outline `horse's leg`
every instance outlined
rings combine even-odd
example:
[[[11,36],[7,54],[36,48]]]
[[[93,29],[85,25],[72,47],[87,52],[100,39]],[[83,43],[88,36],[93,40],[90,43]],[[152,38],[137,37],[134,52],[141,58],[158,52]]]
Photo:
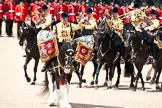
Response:
[[[114,65],[110,67],[109,75],[108,84],[108,89],[111,88],[112,88],[112,79],[114,75],[113,75],[115,70],[115,66]]]
[[[97,67],[96,74],[95,85],[98,86],[98,79],[100,70],[103,64],[104,63],[99,63]]]
[[[55,105],[55,101],[56,97],[55,98],[56,95],[54,93],[54,89],[53,76],[51,72],[47,72],[48,83],[49,93],[49,98],[48,102],[49,106],[54,106]]]
[[[150,84],[154,84],[155,82],[156,77],[157,79],[157,70],[156,72],[154,68],[154,74],[152,79],[151,80]]]
[[[109,72],[109,68],[106,67],[105,71],[106,69],[106,75],[105,79],[104,86],[108,86],[108,78]]]
[[[69,103],[68,98],[69,88],[69,84],[71,79],[71,75],[67,74],[63,74],[65,75],[61,78],[65,78],[61,80],[64,81],[64,84],[60,85],[60,87],[62,94],[60,102],[60,108],[72,108],[70,104]]]
[[[31,85],[35,85],[35,81],[37,80],[36,76],[38,64],[39,63],[39,59],[35,59],[34,71],[34,75],[33,82],[32,81]]]
[[[29,76],[28,78],[27,70],[27,66],[31,59],[32,58],[27,56],[25,61],[24,68],[25,75],[27,82],[30,82],[31,80]]]
[[[85,81],[87,80],[83,79],[84,69],[85,68],[82,64],[81,66],[81,73],[80,71],[82,82],[85,83],[87,82]]]
[[[146,79],[147,81],[151,79],[151,75],[153,68],[154,67],[151,67],[148,72],[146,76]]]
[[[140,76],[140,72],[138,71],[136,78],[135,86],[134,87],[134,91],[136,91],[138,82]]]
[[[134,84],[133,83],[135,79],[133,70],[130,75],[131,75],[131,82],[129,88],[133,89],[134,88]]]
[[[97,68],[97,64],[96,61],[93,61],[94,67],[94,69],[91,80],[90,85],[94,85],[94,80]]]
[[[120,84],[120,80],[121,70],[120,63],[118,63],[117,66],[117,71],[118,75],[116,83],[114,87],[117,88],[118,88],[119,82]]]
[[[140,72],[140,75],[142,87],[143,92],[145,90],[143,77],[141,71]]]
[[[160,88],[158,84],[159,83],[159,79],[161,74],[161,68],[160,64],[157,64],[155,71],[156,73],[157,71],[156,84],[156,90],[159,90]]]

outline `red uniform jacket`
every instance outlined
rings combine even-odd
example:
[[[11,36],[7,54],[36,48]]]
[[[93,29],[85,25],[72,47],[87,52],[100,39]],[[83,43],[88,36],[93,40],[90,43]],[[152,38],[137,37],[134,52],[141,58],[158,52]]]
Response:
[[[48,7],[48,12],[52,15],[50,16],[54,17],[54,9],[53,5],[49,6]]]
[[[96,11],[97,11],[96,7],[92,7],[92,15],[97,21],[97,15]]]
[[[53,1],[52,5],[54,8],[54,16],[56,19],[57,13],[57,11],[59,4],[54,2]]]
[[[68,8],[69,15],[68,13],[69,17],[68,21],[69,19],[69,22],[76,22],[76,16],[78,11],[77,10],[78,8],[74,5],[69,5]]]
[[[159,9],[158,12],[159,16],[158,14],[158,18],[160,21],[161,26],[162,24],[162,9]]]
[[[110,5],[109,7],[108,5],[108,8],[111,15],[111,13],[113,8],[114,7]]]
[[[97,14],[97,20],[101,19],[103,14],[102,12],[104,12],[104,8],[100,3],[97,7],[97,12],[96,10]]]
[[[88,6],[86,5],[81,5],[79,11],[85,14],[83,15],[86,16],[86,12],[88,8]]]
[[[3,19],[3,15],[5,14],[5,7],[4,3],[1,3],[0,6],[0,19]]]
[[[65,4],[59,4],[57,8],[58,15],[55,16],[57,16],[57,20],[60,20],[61,19],[61,15],[63,12],[68,13],[68,6]]]
[[[7,11],[7,19],[12,20],[14,20],[15,15],[15,11],[16,3],[12,2],[13,3],[9,2],[8,2],[6,7],[7,9],[6,13]]]
[[[24,22],[28,14],[28,9],[24,8],[27,6],[23,5],[20,5],[20,4],[16,6],[15,9],[15,13],[16,21],[19,21],[17,22],[22,21]]]

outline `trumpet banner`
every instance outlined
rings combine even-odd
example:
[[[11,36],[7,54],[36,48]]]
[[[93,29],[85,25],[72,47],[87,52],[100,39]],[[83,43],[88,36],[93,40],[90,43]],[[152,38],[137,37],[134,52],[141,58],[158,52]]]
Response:
[[[39,51],[41,60],[43,63],[49,60],[54,57],[58,56],[59,52],[57,41],[56,37],[52,37],[54,38],[51,38],[47,40],[40,42],[38,44]]]
[[[89,61],[92,56],[92,54],[93,48],[86,46],[80,42],[78,42],[78,43],[75,56],[74,55],[74,60],[80,63],[84,66],[85,66],[88,61]]]

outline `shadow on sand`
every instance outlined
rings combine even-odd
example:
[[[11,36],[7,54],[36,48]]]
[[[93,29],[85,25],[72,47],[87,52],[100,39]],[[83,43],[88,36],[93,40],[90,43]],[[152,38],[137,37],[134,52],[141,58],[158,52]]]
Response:
[[[86,104],[81,104],[75,103],[71,103],[72,107],[75,108],[123,108],[123,107],[109,106],[96,105]]]

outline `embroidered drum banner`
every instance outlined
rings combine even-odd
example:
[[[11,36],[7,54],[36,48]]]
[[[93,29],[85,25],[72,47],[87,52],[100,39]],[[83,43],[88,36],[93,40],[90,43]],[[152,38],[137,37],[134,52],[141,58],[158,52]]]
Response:
[[[92,56],[92,54],[93,48],[86,46],[80,42],[78,42],[78,43],[75,56],[74,55],[74,60],[80,63],[85,66],[88,61],[89,61]]]
[[[58,56],[59,52],[57,41],[56,37],[53,37],[53,38],[43,41],[39,43],[38,44],[39,51],[41,60],[43,63],[49,60],[54,57]]]

